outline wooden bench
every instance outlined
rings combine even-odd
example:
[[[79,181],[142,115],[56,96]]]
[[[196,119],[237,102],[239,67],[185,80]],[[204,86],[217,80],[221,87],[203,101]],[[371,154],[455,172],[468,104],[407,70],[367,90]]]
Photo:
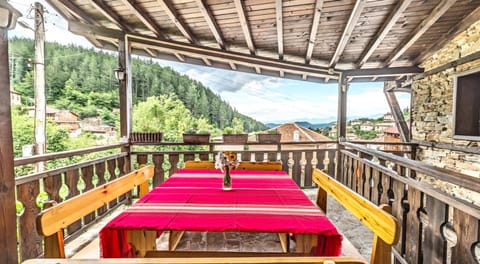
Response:
[[[240,162],[238,167],[237,170],[252,170],[273,171],[280,171],[282,170],[282,166],[281,162]],[[185,168],[192,169],[215,169],[215,162],[213,161],[186,161],[185,164]]]
[[[386,205],[377,206],[333,178],[321,170],[315,169],[312,176],[313,181],[318,185],[317,204],[325,213],[327,208],[327,193],[334,198],[356,217],[374,233],[374,238],[370,262],[372,264],[378,264],[391,263],[392,252],[391,247],[398,242],[400,231],[398,221],[391,214],[391,210],[390,206]]]
[[[36,223],[37,230],[40,235],[44,236],[44,258],[65,258],[64,240],[63,233],[63,229],[85,216],[93,212],[97,209],[105,205],[116,198],[138,186],[139,188],[139,196],[141,197],[148,193],[148,180],[154,176],[154,166],[147,166],[131,172],[103,185],[97,187],[89,191],[44,210],[37,216]]]

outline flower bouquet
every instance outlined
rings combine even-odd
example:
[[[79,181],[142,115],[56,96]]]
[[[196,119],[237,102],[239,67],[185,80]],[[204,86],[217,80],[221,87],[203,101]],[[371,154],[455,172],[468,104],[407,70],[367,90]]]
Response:
[[[230,171],[237,168],[239,164],[236,153],[235,153],[231,151],[225,151],[223,152],[219,152],[216,156],[215,163],[215,167],[216,169],[220,169],[224,174],[222,186],[223,190],[231,190],[231,180]]]

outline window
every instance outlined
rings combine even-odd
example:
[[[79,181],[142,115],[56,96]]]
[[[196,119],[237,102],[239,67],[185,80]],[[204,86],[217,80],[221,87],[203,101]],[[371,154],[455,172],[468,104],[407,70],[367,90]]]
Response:
[[[456,76],[454,86],[454,97],[455,95],[454,104],[454,138],[463,139],[472,139],[476,140],[480,139],[480,69],[476,69]]]
[[[293,140],[294,142],[298,142],[300,138],[300,134],[298,130],[295,130],[293,134]]]

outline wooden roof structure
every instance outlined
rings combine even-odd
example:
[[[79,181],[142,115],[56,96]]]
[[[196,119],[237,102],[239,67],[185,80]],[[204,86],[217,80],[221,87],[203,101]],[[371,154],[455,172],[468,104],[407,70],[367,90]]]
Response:
[[[272,76],[317,82],[339,82],[340,72],[347,76],[349,81],[404,81],[422,71],[418,66],[420,62],[480,18],[480,0],[182,0],[46,0],[49,4],[68,20],[70,32],[84,36],[97,48],[119,50],[119,40],[125,39],[130,43],[133,53],[162,59]]]

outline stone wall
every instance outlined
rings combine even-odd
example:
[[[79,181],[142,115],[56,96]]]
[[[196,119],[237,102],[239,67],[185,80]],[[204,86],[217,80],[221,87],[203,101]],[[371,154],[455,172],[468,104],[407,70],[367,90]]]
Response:
[[[459,65],[417,81],[412,84],[412,140],[435,142],[471,147],[479,147],[480,139],[478,141],[458,140],[453,139],[454,75],[475,68],[480,68],[480,59],[471,62]],[[433,165],[457,171],[472,176],[480,178],[480,155],[471,154],[443,149],[420,147],[417,155],[417,159]],[[458,36],[443,48],[422,63],[422,67],[427,71],[473,53],[480,51],[480,20]],[[480,205],[480,194],[460,188],[451,184],[439,182],[427,177],[419,177],[449,192],[466,199]]]

